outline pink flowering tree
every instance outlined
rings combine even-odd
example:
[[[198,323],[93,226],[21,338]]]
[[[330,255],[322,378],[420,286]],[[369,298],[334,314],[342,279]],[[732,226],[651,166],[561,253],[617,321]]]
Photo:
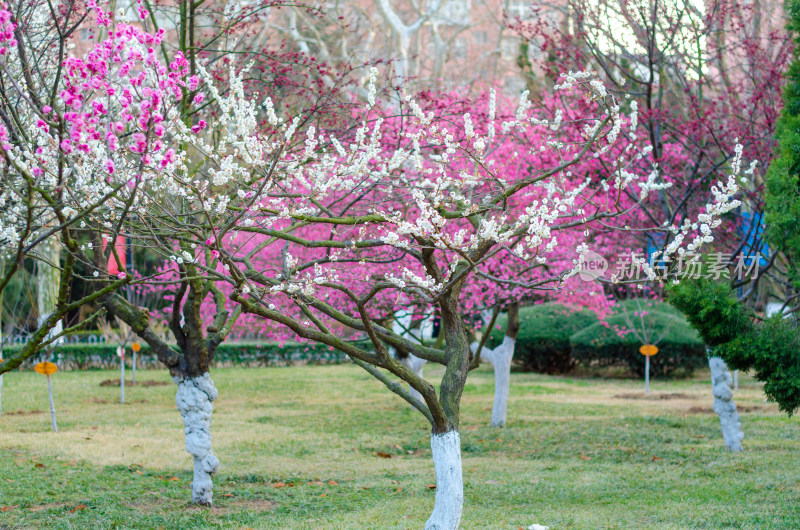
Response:
[[[642,210],[641,219],[661,228],[660,233],[643,233],[633,251],[638,254],[666,247],[674,240],[684,222],[694,220],[713,196],[712,185],[730,172],[739,144],[743,158],[759,162],[744,175],[740,192],[741,207],[725,218],[725,229],[718,232],[712,248],[726,254],[730,266],[744,253],[757,253],[763,248],[757,220],[763,215],[763,175],[773,154],[775,128],[782,104],[780,94],[792,44],[783,26],[783,5],[775,2],[761,2],[745,5],[734,0],[716,0],[699,4],[684,0],[672,3],[592,2],[585,0],[570,0],[558,9],[565,24],[551,22],[553,17],[539,16],[550,8],[540,3],[531,3],[530,17],[508,21],[538,58],[533,68],[546,77],[556,76],[561,68],[597,70],[611,92],[628,94],[622,107],[636,107],[639,115],[635,129],[639,144],[648,147],[648,162],[659,167],[660,177],[672,187],[658,191]],[[743,292],[752,301],[758,296],[760,280],[770,275],[761,273]]]
[[[54,12],[43,3],[10,6],[2,12],[14,32],[5,35],[9,50],[3,56],[4,87],[17,105],[5,108],[7,147],[5,151],[6,174],[15,170],[49,204],[53,214],[37,217],[48,229],[39,238],[60,233],[67,255],[61,281],[63,298],[55,307],[68,310],[87,302],[95,302],[127,324],[144,339],[167,367],[178,385],[177,403],[186,424],[187,449],[195,457],[194,502],[211,503],[210,475],[219,464],[211,451],[210,433],[211,402],[217,394],[208,376],[208,364],[233,319],[222,310],[215,321],[217,328],[205,334],[197,314],[200,298],[213,294],[213,285],[191,276],[193,264],[186,265],[178,285],[179,299],[190,298],[183,306],[184,322],[172,321],[178,352],[149,329],[147,310],[135,307],[117,293],[119,286],[132,280],[125,270],[109,274],[109,263],[123,263],[114,242],[121,235],[133,236],[134,227],[153,227],[136,241],[151,248],[181,247],[177,240],[162,241],[149,213],[180,216],[183,211],[166,197],[155,205],[143,190],[165,186],[152,176],[177,169],[179,144],[170,130],[172,123],[200,134],[204,122],[188,125],[185,94],[196,90],[199,79],[190,77],[187,59],[178,51],[170,65],[161,64],[154,51],[161,45],[164,33],[149,34],[132,25],[118,24],[102,9],[69,4]],[[89,21],[104,37],[81,58],[67,52],[73,33]],[[70,276],[82,274],[92,295],[79,300],[68,300]],[[36,351],[32,343],[2,368],[10,369]],[[194,102],[199,105],[202,96],[194,95]],[[63,311],[47,320],[62,318]],[[25,234],[10,237],[24,241]]]
[[[619,228],[610,222],[634,215],[651,192],[666,189],[627,129],[636,123],[635,109],[625,117],[617,100],[592,73],[568,73],[557,88],[571,101],[588,96],[589,105],[533,110],[526,96],[508,119],[500,119],[493,97],[486,100],[487,118],[481,122],[409,99],[399,108],[383,109],[375,99],[375,70],[359,126],[333,135],[307,123],[301,116],[283,120],[274,93],[246,90],[246,70],[230,67],[223,77],[180,50],[163,60],[164,33],[118,22],[91,4],[87,13],[68,7],[55,11],[26,3],[3,10],[5,52],[16,45],[17,55],[2,58],[16,115],[6,126],[5,167],[27,172],[60,196],[49,208],[63,211],[59,226],[77,226],[84,234],[68,246],[104,308],[132,327],[167,365],[178,387],[176,402],[184,420],[187,449],[195,460],[192,500],[205,505],[212,503],[212,476],[219,462],[212,452],[210,423],[216,391],[208,371],[215,351],[241,312],[271,321],[284,335],[335,346],[422,413],[432,426],[431,440],[438,483],[436,503],[428,527],[457,528],[463,503],[459,426],[460,399],[473,357],[466,323],[472,309],[466,287],[474,276],[528,291],[563,288],[579,270],[580,256],[590,243]],[[109,262],[120,234],[163,254],[172,264],[163,275],[136,281],[172,286],[171,330],[177,349],[156,335],[149,325],[150,313],[113,293],[128,274],[109,275]],[[715,200],[703,209],[703,226],[682,225],[668,252],[696,253],[720,224],[720,216],[735,206],[736,176],[712,189]],[[395,333],[386,325],[397,310],[410,307],[442,317],[442,346],[421,344]],[[28,81],[31,39],[19,40],[20,25],[42,22],[52,38],[40,45],[42,54],[62,49],[38,80]],[[64,33],[89,16],[103,37],[81,58],[67,55]],[[446,367],[439,391],[388,354],[389,346]],[[580,163],[604,156],[612,156],[612,170],[600,176],[571,174]],[[537,159],[536,165],[508,166],[508,141]],[[581,235],[569,239],[574,255],[567,253],[549,268],[542,267],[557,250],[561,233]],[[520,260],[517,268],[491,268],[492,261]],[[416,400],[398,379],[421,394]],[[215,310],[203,313],[208,299]]]
[[[258,61],[248,66],[259,71],[252,75],[225,56],[194,44],[204,40],[210,49],[216,48],[214,35],[195,33],[195,23],[181,28],[178,50],[170,52],[169,31],[142,29],[158,21],[139,3],[135,23],[120,22],[94,3],[66,2],[53,11],[46,2],[16,2],[0,8],[0,66],[2,73],[2,183],[0,187],[0,235],[9,244],[8,263],[0,288],[5,287],[27,258],[42,259],[36,249],[59,237],[67,256],[61,268],[59,299],[26,348],[0,366],[1,371],[11,370],[54,338],[50,332],[66,313],[90,302],[132,327],[169,370],[178,388],[175,400],[184,420],[187,450],[194,459],[193,503],[212,504],[212,476],[219,464],[211,445],[211,418],[217,393],[209,373],[216,349],[230,331],[241,310],[232,307],[217,283],[230,281],[213,242],[239,219],[238,204],[249,197],[245,183],[256,183],[255,192],[269,185],[281,150],[294,144],[293,133],[282,132],[278,143],[270,133],[273,112],[250,101],[259,81],[276,74]],[[151,325],[151,309],[136,306],[118,291],[125,283],[165,292],[172,300],[168,323],[172,340],[166,340]],[[134,246],[162,256],[170,265],[148,276],[134,276],[123,268],[116,242],[123,235]],[[80,56],[69,51],[80,29],[93,31],[94,38]],[[89,285],[89,295],[78,300],[70,297],[69,284],[78,275]],[[292,128],[299,132],[313,113],[304,112]],[[286,70],[280,71],[284,83],[292,78]],[[211,71],[204,67],[203,58],[215,66]]]
[[[81,233],[86,221],[108,209],[126,186],[121,182],[108,182],[98,187],[94,170],[105,171],[105,157],[95,157],[85,143],[73,146],[70,139],[69,121],[62,121],[58,110],[59,88],[53,81],[63,75],[62,65],[68,58],[67,44],[82,17],[66,8],[59,12],[59,25],[45,23],[33,2],[0,8],[0,165],[0,260],[3,264],[0,280],[0,297],[14,280],[25,273],[26,264],[34,263],[38,274],[37,291],[39,318],[24,347],[0,364],[0,374],[18,367],[22,362],[58,341],[65,334],[93,321],[102,311],[96,312],[73,328],[63,329],[62,318],[86,304],[92,304],[129,283],[125,276],[110,278],[85,295],[77,295],[71,290],[73,277],[83,272],[86,256],[81,253]],[[83,159],[79,167],[70,162],[71,151]]]
[[[717,271],[705,277],[729,278],[744,302],[761,310],[770,297],[783,298],[790,285],[778,252],[770,252],[764,241],[764,177],[775,147],[774,137],[782,105],[781,91],[792,48],[790,36],[784,28],[784,3],[767,1],[744,4],[735,0],[656,2],[593,2],[586,0],[570,0],[558,8],[569,23],[556,26],[540,16],[529,22],[518,20],[510,22],[531,48],[542,52],[537,68],[546,75],[556,75],[557,68],[593,68],[599,70],[612,92],[628,92],[640,111],[638,134],[643,144],[650,147],[649,157],[672,187],[662,191],[641,211],[651,224],[662,226],[660,233],[646,235],[632,249],[633,253],[661,251],[678,242],[680,227],[694,218],[700,219],[699,228],[709,230],[708,224],[698,217],[713,191],[713,184],[743,157],[759,162],[742,176],[740,194],[741,206],[728,215],[710,248],[715,253],[707,257],[705,265],[679,255],[670,261],[656,255],[649,258],[674,272],[696,274],[705,266]],[[713,379],[723,387],[731,375],[720,358],[709,358]],[[717,409],[736,411],[729,391],[715,389],[715,395],[726,396],[727,403]],[[733,277],[743,264],[757,264],[757,273]],[[532,14],[548,9],[542,3],[531,4]]]

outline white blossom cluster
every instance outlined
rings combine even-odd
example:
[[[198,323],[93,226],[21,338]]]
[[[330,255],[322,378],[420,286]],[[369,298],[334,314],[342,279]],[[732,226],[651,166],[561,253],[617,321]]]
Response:
[[[701,247],[714,241],[713,231],[721,225],[723,215],[740,206],[741,202],[733,197],[739,192],[738,180],[741,170],[743,147],[737,139],[731,169],[726,182],[719,181],[711,189],[713,201],[705,205],[703,213],[698,214],[697,220],[693,222],[688,219],[679,227],[673,225],[667,228],[673,235],[672,241],[659,253],[653,257],[653,261],[670,261],[677,256],[685,262],[699,258],[699,251]],[[657,280],[657,273],[648,260],[641,257],[632,256],[632,263],[634,267],[641,267],[648,280]],[[751,174],[757,165],[757,161],[753,160],[744,174]],[[619,275],[612,275],[611,282],[620,282]],[[696,234],[686,243],[692,233]]]

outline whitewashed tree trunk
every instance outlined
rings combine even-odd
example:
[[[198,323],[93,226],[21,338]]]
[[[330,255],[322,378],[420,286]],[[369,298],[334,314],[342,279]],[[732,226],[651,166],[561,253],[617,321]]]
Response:
[[[419,377],[423,378],[423,368],[427,361],[417,357],[412,354],[410,354],[405,358],[399,360]],[[411,396],[420,401],[424,401],[422,395],[412,387],[409,387],[409,392]]]
[[[431,439],[431,445],[436,474],[437,484],[434,509],[424,528],[428,530],[456,530],[459,526],[463,508],[463,483],[460,442],[460,437],[458,431],[450,431],[443,434],[432,434]]]
[[[212,476],[218,468],[220,462],[212,452],[211,427],[211,419],[213,411],[213,401],[218,397],[218,393],[208,372],[201,376],[193,378],[173,377],[174,382],[179,386],[176,395],[176,404],[183,418],[185,429],[185,442],[186,450],[192,455],[194,462],[194,474],[192,484],[192,502],[203,505],[212,505]]]
[[[709,357],[709,365],[711,370],[712,388],[714,399],[713,407],[719,418],[724,442],[728,449],[735,452],[742,451],[742,440],[744,435],[741,429],[740,419],[733,399],[732,382],[732,377],[724,361],[718,357]]]
[[[506,425],[507,408],[510,391],[510,369],[514,351],[516,339],[505,336],[503,342],[493,350],[488,348],[484,345],[481,351],[481,357],[493,365],[495,378],[494,401],[492,412],[491,423],[492,427],[502,427]],[[478,343],[472,343],[471,346],[473,353],[477,351]]]

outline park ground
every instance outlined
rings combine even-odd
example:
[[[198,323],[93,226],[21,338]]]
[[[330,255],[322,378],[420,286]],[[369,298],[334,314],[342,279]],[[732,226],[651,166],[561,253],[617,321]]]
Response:
[[[53,378],[60,432],[50,432],[45,378],[30,371],[5,375],[0,425],[0,528],[382,528],[421,528],[433,505],[435,480],[429,445],[429,429],[423,417],[354,365],[216,369],[212,375],[220,391],[213,421],[214,449],[222,464],[215,482],[215,505],[211,510],[188,505],[191,461],[183,446],[183,425],[174,404],[174,387],[165,371],[139,371],[136,380],[164,382],[159,386],[126,386],[126,404],[119,405],[119,388],[99,384],[119,374],[112,371],[58,372]],[[556,529],[649,528],[800,528],[800,421],[781,415],[775,405],[765,402],[760,386],[744,375],[736,395],[745,434],[745,453],[731,454],[723,448],[717,417],[713,415],[708,373],[700,371],[690,380],[655,380],[650,399],[643,399],[641,380],[563,377],[513,373],[508,427],[494,430],[488,426],[493,388],[492,368],[484,366],[470,375],[463,400],[461,429],[465,486],[464,528],[526,528],[535,522]],[[442,371],[429,366],[425,375],[434,382]]]

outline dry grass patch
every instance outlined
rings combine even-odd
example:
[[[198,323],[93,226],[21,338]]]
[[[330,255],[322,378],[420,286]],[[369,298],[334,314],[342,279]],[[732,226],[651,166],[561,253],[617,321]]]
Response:
[[[215,507],[209,510],[187,506],[192,460],[184,450],[183,425],[174,403],[174,387],[165,371],[141,372],[162,385],[126,387],[126,405],[118,404],[119,388],[99,386],[115,372],[59,372],[53,379],[60,433],[49,432],[45,385],[38,374],[15,373],[5,376],[3,403],[17,414],[0,415],[0,489],[3,505],[16,507],[0,514],[0,524],[31,528],[420,528],[432,508],[434,473],[430,459],[429,428],[421,416],[353,365],[284,368],[218,369],[212,374],[220,392],[212,425],[214,449],[222,464],[215,482]],[[800,518],[797,494],[800,442],[796,423],[765,403],[760,387],[743,375],[737,397],[746,437],[744,455],[731,455],[724,450],[716,417],[705,412],[713,405],[707,373],[690,380],[653,380],[654,396],[669,395],[668,399],[626,399],[615,396],[642,394],[643,381],[513,374],[508,426],[501,430],[489,428],[493,375],[487,366],[470,374],[462,406],[462,441],[466,503],[462,528],[525,528],[535,522],[557,528],[654,528],[721,527],[787,528]],[[425,375],[437,382],[441,368],[427,366]]]

